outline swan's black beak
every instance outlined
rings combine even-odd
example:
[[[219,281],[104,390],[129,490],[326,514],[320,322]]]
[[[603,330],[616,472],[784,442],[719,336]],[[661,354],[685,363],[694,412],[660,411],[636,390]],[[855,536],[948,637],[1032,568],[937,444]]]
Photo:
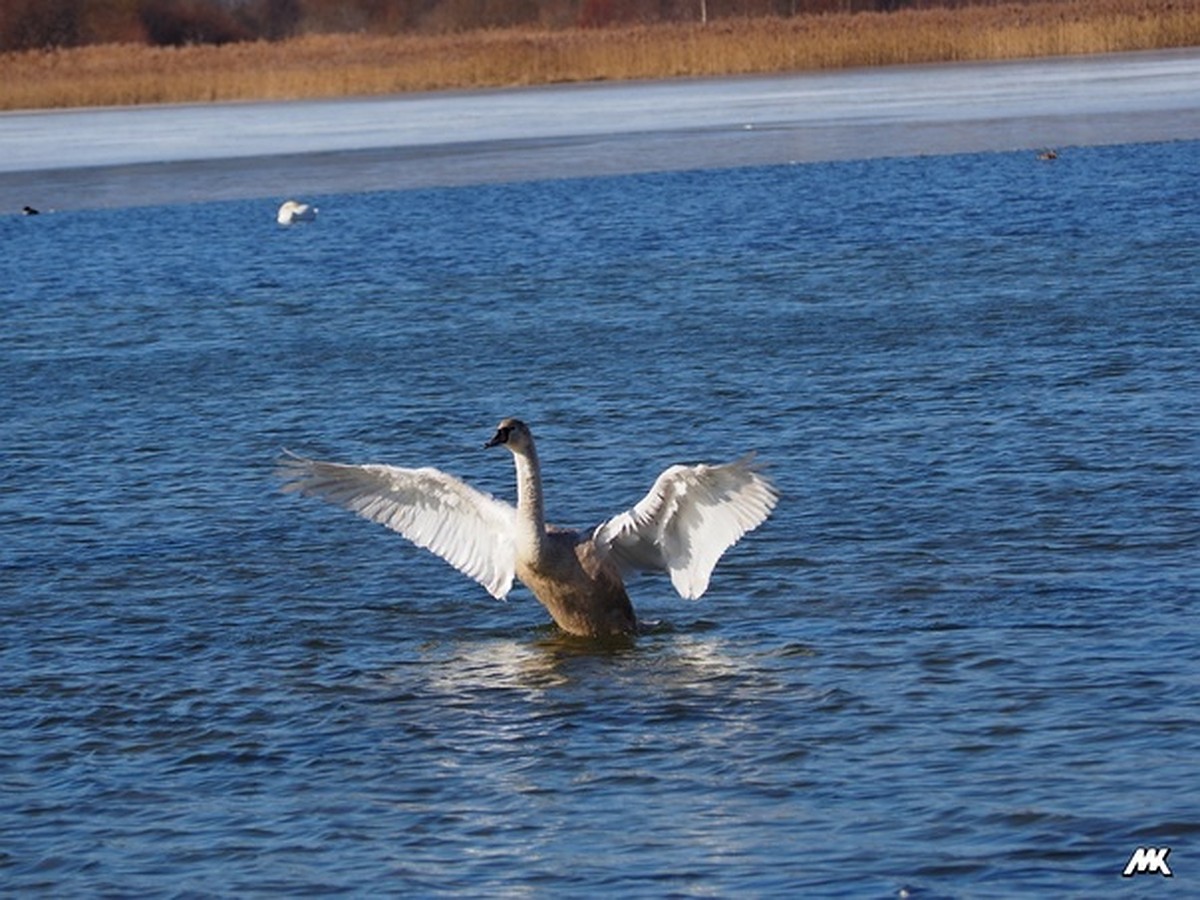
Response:
[[[490,448],[507,442],[509,429],[505,428],[501,428],[496,431],[495,435],[483,445],[484,449]]]

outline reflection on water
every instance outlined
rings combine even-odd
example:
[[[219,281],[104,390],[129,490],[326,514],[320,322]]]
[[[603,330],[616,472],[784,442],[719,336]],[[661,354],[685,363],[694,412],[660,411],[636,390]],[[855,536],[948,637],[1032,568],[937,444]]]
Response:
[[[704,684],[745,674],[750,663],[724,653],[721,639],[702,625],[698,633],[684,634],[668,626],[659,626],[658,631],[636,637],[619,636],[602,640],[581,638],[563,633],[552,626],[543,626],[536,637],[473,639],[454,644],[434,643],[422,647],[420,659],[431,691],[449,697],[474,695],[480,692],[499,690],[520,691],[535,696],[600,678],[608,680],[613,691],[623,686],[649,693],[680,688],[701,688]]]

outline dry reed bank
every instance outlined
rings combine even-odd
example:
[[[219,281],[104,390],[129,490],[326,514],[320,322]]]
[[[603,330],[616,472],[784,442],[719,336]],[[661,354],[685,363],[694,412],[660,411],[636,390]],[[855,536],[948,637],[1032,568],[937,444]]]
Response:
[[[675,23],[595,29],[546,30],[518,28],[435,35],[321,34],[278,41],[166,47],[122,44],[0,54],[0,109],[14,109],[260,99],[274,100],[393,93],[419,90],[510,86],[572,81],[648,79],[1079,54],[1200,46],[1200,3],[1163,0],[1048,0],[1002,5],[860,13],[730,19],[707,23]]]

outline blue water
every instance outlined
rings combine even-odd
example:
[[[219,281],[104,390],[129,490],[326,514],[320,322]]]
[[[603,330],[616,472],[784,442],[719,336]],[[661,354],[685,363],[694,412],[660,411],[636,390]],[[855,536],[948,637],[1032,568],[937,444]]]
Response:
[[[0,218],[0,882],[4,893],[52,896],[843,896],[847,897],[1180,896],[1194,892],[1200,859],[1200,621],[1195,610],[1200,579],[1200,142],[1069,150],[1051,164],[1027,154],[982,154],[322,197],[315,225],[279,229],[272,204],[235,202]],[[727,555],[701,601],[680,601],[664,577],[638,579],[630,593],[654,632],[619,647],[563,638],[523,588],[504,603],[396,535],[330,506],[278,493],[273,468],[281,447],[333,459],[441,466],[500,496],[513,496],[509,455],[479,447],[505,415],[523,416],[538,433],[552,520],[582,527],[634,503],[666,464],[759,452],[784,494],[775,516]],[[1136,846],[1170,847],[1174,879],[1119,874]]]

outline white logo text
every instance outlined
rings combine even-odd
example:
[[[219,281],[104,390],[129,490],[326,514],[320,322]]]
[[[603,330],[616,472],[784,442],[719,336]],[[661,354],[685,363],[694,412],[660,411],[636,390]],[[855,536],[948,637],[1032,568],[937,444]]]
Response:
[[[1136,874],[1159,874],[1165,877],[1172,877],[1172,873],[1167,864],[1167,857],[1171,851],[1169,847],[1158,848],[1138,847],[1131,856],[1122,873],[1123,877],[1131,877]]]

